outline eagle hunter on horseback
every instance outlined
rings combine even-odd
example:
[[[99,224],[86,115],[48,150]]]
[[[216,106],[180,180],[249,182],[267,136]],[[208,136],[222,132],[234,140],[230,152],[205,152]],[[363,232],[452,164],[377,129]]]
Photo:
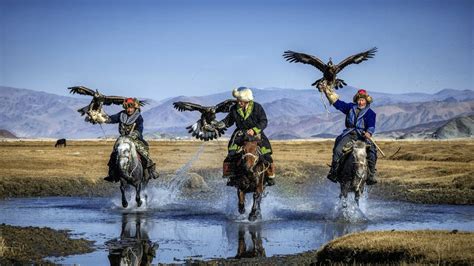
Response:
[[[361,89],[353,96],[353,103],[347,103],[339,99],[339,96],[328,86],[323,82],[319,87],[322,92],[324,92],[330,104],[334,106],[338,110],[342,112],[346,115],[345,123],[346,129],[336,138],[333,150],[333,156],[330,171],[327,178],[333,182],[338,182],[338,173],[344,153],[343,149],[349,142],[362,141],[366,142],[368,146],[367,158],[368,172],[366,183],[368,185],[372,185],[378,183],[375,177],[376,171],[377,151],[375,145],[371,145],[371,138],[375,132],[376,114],[370,107],[370,105],[373,101],[372,97],[368,94],[366,90]]]
[[[116,114],[107,117],[105,123],[112,124],[119,123],[119,132],[121,136],[129,136],[132,141],[135,145],[136,149],[139,154],[144,170],[145,181],[151,178],[156,179],[159,175],[155,169],[155,164],[150,157],[149,152],[149,146],[143,137],[143,120],[140,109],[140,102],[135,98],[127,98],[123,101],[123,105],[124,110]],[[108,176],[103,179],[110,182],[116,182],[120,181],[120,177],[116,170],[117,152],[114,146],[114,149],[111,154],[108,164],[109,168]]]
[[[259,153],[261,158],[268,166],[265,175],[265,180],[267,185],[271,186],[275,184],[275,166],[271,157],[272,151],[270,143],[263,131],[267,126],[267,118],[264,109],[259,103],[255,102],[251,89],[246,87],[242,87],[233,90],[232,95],[237,99],[237,103],[231,107],[228,115],[221,122],[227,128],[231,126],[235,123],[236,128],[231,137],[228,146],[228,154],[223,163],[223,178],[229,178],[228,186],[237,186],[235,178],[238,176],[236,172],[237,167],[236,164],[240,158],[240,152],[242,143],[236,141],[242,133],[250,137],[258,140]]]

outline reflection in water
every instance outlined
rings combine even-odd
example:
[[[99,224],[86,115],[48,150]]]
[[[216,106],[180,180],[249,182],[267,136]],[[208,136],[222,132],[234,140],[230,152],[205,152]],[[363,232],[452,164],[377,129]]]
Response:
[[[218,258],[228,258],[252,256],[268,256],[292,254],[317,249],[332,239],[350,233],[361,231],[388,230],[417,230],[424,229],[474,231],[474,206],[429,205],[371,200],[364,205],[362,200],[361,209],[368,219],[340,219],[340,209],[332,204],[309,204],[293,200],[287,203],[277,198],[267,198],[262,210],[266,211],[263,221],[256,223],[248,223],[246,217],[239,219],[230,218],[225,210],[210,209],[206,201],[184,201],[137,213],[123,214],[121,208],[104,207],[104,198],[31,198],[0,201],[0,223],[24,226],[47,226],[56,229],[68,229],[84,238],[96,241],[97,250],[91,253],[49,259],[57,264],[104,265],[120,265],[120,261],[127,265],[142,265],[164,263],[186,263],[189,259],[198,258],[204,260]],[[159,251],[154,254],[157,247],[154,242],[160,243]],[[320,200],[324,203],[329,201]]]
[[[238,233],[238,246],[237,255],[234,257],[238,259],[245,258],[266,257],[265,249],[264,249],[262,241],[261,227],[260,224],[239,224]],[[246,243],[246,233],[248,232],[250,236],[251,243]]]
[[[113,239],[105,243],[108,248],[109,252],[108,258],[111,265],[151,265],[153,259],[156,255],[156,249],[158,248],[158,244],[152,242],[149,237],[147,227],[145,223],[145,215],[142,213],[124,213],[122,216],[122,225],[120,239]]]

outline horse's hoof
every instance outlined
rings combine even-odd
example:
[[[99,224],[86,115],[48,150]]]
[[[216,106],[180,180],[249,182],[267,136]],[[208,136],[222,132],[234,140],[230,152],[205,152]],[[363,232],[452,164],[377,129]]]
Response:
[[[140,207],[141,207],[142,203],[143,203],[142,200],[138,200],[140,201],[137,201],[137,206]]]
[[[128,202],[124,201],[122,203],[123,208],[127,208],[128,206]]]
[[[255,213],[251,213],[248,218],[249,220],[249,221],[253,222],[262,217],[261,216],[261,215]]]
[[[245,205],[239,205],[239,212],[240,214],[244,214],[245,212]]]

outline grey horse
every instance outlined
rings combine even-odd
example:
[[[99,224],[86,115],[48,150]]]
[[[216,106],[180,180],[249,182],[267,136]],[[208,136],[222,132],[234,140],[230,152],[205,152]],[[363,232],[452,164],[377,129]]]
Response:
[[[122,196],[122,206],[125,208],[129,205],[125,196],[125,189],[127,184],[135,187],[136,191],[136,198],[137,206],[140,207],[143,202],[140,195],[141,190],[145,188],[149,180],[146,180],[143,173],[143,169],[142,164],[138,156],[135,145],[129,136],[122,136],[117,139],[114,148],[117,152],[117,158],[116,165],[117,173],[120,178],[120,188]]]
[[[359,199],[364,190],[368,172],[367,159],[367,144],[363,141],[357,140],[359,141],[350,142],[346,145],[348,152],[339,170],[338,176],[338,180],[340,184],[340,198],[348,199],[347,198],[349,192],[354,192],[355,196],[354,198],[358,206],[359,204]]]

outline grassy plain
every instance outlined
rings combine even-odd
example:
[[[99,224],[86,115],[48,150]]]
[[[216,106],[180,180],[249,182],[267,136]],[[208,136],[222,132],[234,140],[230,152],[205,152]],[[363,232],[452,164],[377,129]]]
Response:
[[[0,142],[0,198],[10,197],[72,195],[104,195],[115,189],[101,180],[107,173],[107,163],[114,141],[110,140],[94,141],[69,141],[67,148],[54,148],[54,142],[50,141],[4,141]],[[389,158],[380,157],[377,165],[379,182],[370,192],[375,196],[381,196],[385,198],[424,203],[474,204],[474,140],[455,140],[453,141],[380,141],[379,145]],[[273,141],[274,159],[277,166],[278,185],[290,192],[305,184],[324,183],[331,157],[333,141],[327,141]],[[215,142],[177,141],[150,141],[151,154],[157,165],[158,169],[164,176],[172,174],[188,162],[202,149],[202,153],[193,163],[190,171],[221,171],[222,161],[226,154],[226,141]]]

